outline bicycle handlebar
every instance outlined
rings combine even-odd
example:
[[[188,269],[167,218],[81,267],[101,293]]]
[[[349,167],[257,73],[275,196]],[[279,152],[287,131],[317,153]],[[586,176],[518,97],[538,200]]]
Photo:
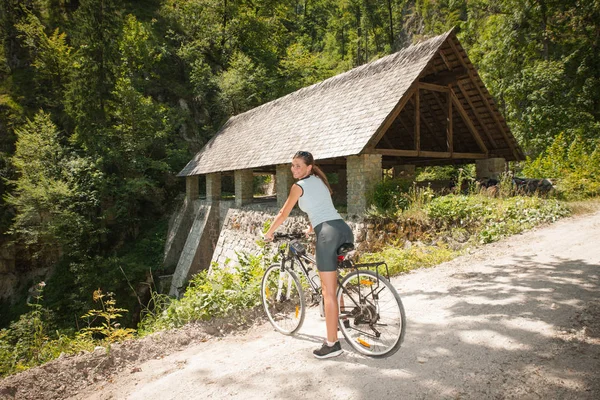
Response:
[[[293,232],[288,234],[280,233],[275,233],[274,236],[274,241],[281,240],[291,240],[305,238],[304,234],[300,232]]]

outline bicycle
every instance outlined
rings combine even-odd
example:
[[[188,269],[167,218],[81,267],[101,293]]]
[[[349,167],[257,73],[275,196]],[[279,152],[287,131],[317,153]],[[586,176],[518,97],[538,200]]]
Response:
[[[347,242],[338,249],[338,287],[337,296],[339,308],[339,329],[348,343],[359,353],[376,358],[388,357],[397,352],[404,339],[406,322],[404,309],[399,295],[389,281],[389,270],[385,262],[355,264],[352,260],[354,245]],[[295,234],[275,234],[274,241],[286,239],[286,245],[279,248],[280,262],[269,266],[266,270],[261,283],[261,299],[269,321],[278,332],[287,335],[293,335],[301,328],[304,321],[307,306],[305,293],[311,297],[313,305],[320,304],[322,317],[323,312],[320,280],[314,278],[311,266],[316,268],[315,259],[307,253],[299,239],[305,235]],[[304,277],[304,285],[299,277],[297,271]]]

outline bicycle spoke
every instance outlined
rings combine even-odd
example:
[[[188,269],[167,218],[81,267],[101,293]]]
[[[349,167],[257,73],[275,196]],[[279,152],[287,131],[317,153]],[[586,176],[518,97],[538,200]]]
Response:
[[[404,311],[399,297],[391,284],[373,272],[367,271],[358,271],[348,275],[342,283],[343,287],[338,295],[340,303],[356,305],[341,308],[340,314],[342,319],[348,319],[348,324],[341,323],[340,328],[348,343],[358,351],[369,356],[380,357],[388,356],[397,351],[401,344],[404,335],[405,323]]]

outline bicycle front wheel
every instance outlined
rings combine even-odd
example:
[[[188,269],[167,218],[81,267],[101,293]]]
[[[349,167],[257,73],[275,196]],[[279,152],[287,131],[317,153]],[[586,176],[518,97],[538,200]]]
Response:
[[[291,270],[283,269],[281,265],[276,264],[269,267],[266,271],[263,277],[261,287],[261,296],[263,305],[269,320],[276,330],[286,335],[291,335],[298,331],[302,326],[305,316],[306,309],[304,295],[300,281],[295,272]]]
[[[369,270],[353,271],[343,279],[338,290],[338,302],[340,306],[339,327],[347,342],[357,351],[368,356],[378,358],[387,357],[398,351],[404,338],[405,330],[405,313],[400,297],[395,289],[388,280]]]

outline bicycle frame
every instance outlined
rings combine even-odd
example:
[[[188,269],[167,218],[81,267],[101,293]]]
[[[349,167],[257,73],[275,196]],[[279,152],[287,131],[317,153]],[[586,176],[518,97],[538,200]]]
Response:
[[[303,262],[307,262],[309,264],[313,264],[316,268],[316,260],[309,255],[305,254],[297,254],[293,253],[289,247],[289,242],[284,249],[280,250],[282,270],[284,271],[288,268],[294,271],[297,271],[294,267],[296,261],[300,267],[300,271],[304,276],[309,284],[313,296],[321,296],[321,286],[316,284],[310,277],[307,265]],[[291,262],[289,266],[287,266],[287,261]]]
[[[313,301],[315,296],[321,296],[321,286],[314,283],[309,274],[309,270],[303,261],[312,264],[316,267],[316,260],[308,254],[295,254],[290,248],[289,243],[287,243],[284,249],[280,250],[282,270],[285,271],[286,267],[286,262],[289,261],[291,270],[295,271],[294,265],[296,261],[300,266],[300,270],[309,284],[313,297]],[[339,258],[340,267],[338,267],[338,288],[351,299],[353,300],[354,307],[366,304],[365,298],[359,291],[357,303],[354,298],[341,284],[339,269],[354,269],[359,271],[358,277],[360,278],[360,269],[364,269],[375,268],[375,272],[379,277],[379,267],[385,266],[385,275],[382,275],[389,280],[389,269],[386,262],[378,262],[355,264],[345,258]],[[371,294],[373,298],[378,299],[378,293],[384,288],[380,288],[378,280],[377,286],[371,288]],[[340,308],[340,318],[345,317],[344,313]],[[373,303],[368,305],[376,306]],[[290,281],[287,286],[291,285]]]

